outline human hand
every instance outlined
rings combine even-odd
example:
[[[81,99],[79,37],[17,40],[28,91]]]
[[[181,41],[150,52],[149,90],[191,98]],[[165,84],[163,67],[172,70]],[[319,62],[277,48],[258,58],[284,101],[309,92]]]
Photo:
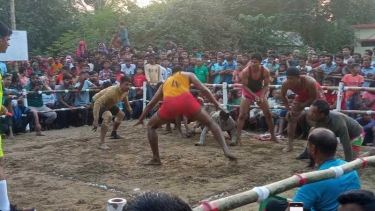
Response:
[[[138,119],[137,123],[133,126],[144,125],[143,119]]]
[[[98,124],[98,119],[94,119],[93,123],[93,127],[92,131],[96,132],[99,125]]]

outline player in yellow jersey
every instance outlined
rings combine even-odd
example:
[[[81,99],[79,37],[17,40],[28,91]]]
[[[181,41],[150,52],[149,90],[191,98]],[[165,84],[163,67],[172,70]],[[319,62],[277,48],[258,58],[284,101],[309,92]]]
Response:
[[[17,210],[15,206],[11,205],[8,198],[7,187],[4,170],[4,157],[2,149],[1,136],[0,137],[0,210],[3,211],[23,211],[21,210]],[[12,35],[12,31],[2,22],[0,20],[0,53],[4,53],[6,52],[9,45],[10,36]],[[4,115],[8,112],[4,106],[1,106],[0,115]],[[3,93],[2,84],[1,82],[0,84],[0,102],[2,102]],[[26,211],[35,211],[34,207],[33,209],[23,210]],[[0,81],[2,81],[2,79],[1,75],[2,73],[0,71]]]
[[[160,100],[163,100],[163,104],[155,115],[152,116],[148,123],[148,138],[153,154],[153,158],[147,163],[150,165],[161,165],[158,144],[158,137],[156,131],[156,129],[162,125],[174,120],[176,116],[183,115],[193,118],[205,125],[208,126],[221,146],[226,157],[233,161],[238,159],[230,153],[219,125],[210,117],[208,113],[204,111],[199,103],[190,92],[190,85],[192,84],[206,96],[208,97],[209,101],[215,105],[216,109],[220,109],[227,112],[215,99],[211,92],[201,83],[193,73],[186,72],[182,72],[182,66],[176,66],[172,68],[172,74],[157,91],[155,95],[145,109],[138,121],[135,125],[143,124],[144,119]]]

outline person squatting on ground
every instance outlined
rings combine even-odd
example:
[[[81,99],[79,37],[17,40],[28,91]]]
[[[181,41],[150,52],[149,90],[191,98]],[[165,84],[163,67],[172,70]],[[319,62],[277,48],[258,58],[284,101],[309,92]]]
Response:
[[[275,135],[273,119],[271,113],[266,96],[269,90],[270,76],[270,71],[261,64],[263,58],[261,53],[254,53],[251,57],[251,65],[244,69],[242,75],[242,92],[244,97],[240,105],[240,113],[239,117],[237,121],[237,142],[231,142],[231,146],[237,145],[241,145],[241,133],[246,119],[249,115],[250,105],[253,105],[255,101],[262,110],[264,115],[270,132],[272,141],[279,142]]]
[[[237,138],[236,129],[236,123],[230,115],[229,113],[222,111],[218,111],[211,113],[211,117],[220,127],[223,132],[226,131],[230,135],[231,139],[231,143],[236,143]],[[210,130],[208,126],[205,126],[200,136],[200,140],[194,145],[199,146],[203,146],[208,132]]]
[[[319,83],[313,78],[309,76],[300,75],[300,70],[294,67],[289,67],[286,72],[287,80],[282,83],[281,94],[283,103],[287,110],[287,113],[285,118],[288,122],[288,145],[282,151],[287,152],[293,150],[293,144],[295,136],[295,132],[297,127],[297,121],[305,108],[310,106],[316,99],[324,99],[324,95],[322,91]],[[287,96],[287,91],[290,90],[297,95],[290,106]]]
[[[117,134],[117,130],[125,116],[124,112],[120,110],[117,104],[122,101],[124,103],[125,107],[129,113],[133,113],[128,100],[128,95],[131,84],[131,78],[127,76],[122,76],[119,85],[109,87],[105,89],[94,95],[93,99],[94,103],[93,114],[94,118],[93,127],[93,131],[96,131],[99,124],[99,120],[100,116],[103,120],[101,126],[101,131],[99,149],[110,149],[105,143],[105,138],[107,131],[108,133],[109,125],[112,120],[112,116],[116,116],[115,121],[114,119],[113,129],[111,134],[111,138],[116,139],[121,139],[121,137]]]
[[[4,156],[2,148],[1,137],[0,135],[0,210],[3,211],[17,211],[17,209],[15,206],[10,204],[8,197],[6,179],[5,181],[4,162]],[[9,41],[12,34],[12,32],[4,23],[0,21],[0,53],[6,53],[7,49],[9,45]],[[2,103],[3,94],[2,83],[0,83],[0,100]],[[7,109],[3,106],[2,106],[0,111],[1,115],[3,115],[7,113]],[[24,210],[25,211],[35,211],[35,209],[33,208],[28,210]],[[2,80],[1,75],[0,73],[0,80]],[[22,210],[18,210],[18,211],[22,211]]]
[[[217,102],[212,94],[197,78],[193,73],[186,72],[182,72],[182,66],[176,66],[172,68],[172,74],[157,91],[155,95],[145,109],[138,121],[135,125],[143,124],[143,120],[156,105],[159,101],[164,100],[162,105],[155,115],[152,116],[148,123],[148,138],[153,154],[153,158],[147,163],[150,165],[161,165],[158,144],[158,136],[156,131],[160,126],[169,122],[179,115],[183,115],[197,120],[203,124],[208,126],[223,149],[225,156],[231,160],[236,161],[236,157],[230,153],[221,130],[219,126],[209,115],[202,107],[190,92],[190,85],[192,84],[199,90],[215,105],[216,109],[220,109],[223,110],[219,102]]]

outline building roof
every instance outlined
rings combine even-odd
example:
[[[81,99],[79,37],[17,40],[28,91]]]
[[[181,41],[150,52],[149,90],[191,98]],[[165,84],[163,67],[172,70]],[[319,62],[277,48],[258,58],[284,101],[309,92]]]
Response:
[[[351,25],[352,28],[360,29],[367,28],[375,28],[375,24],[360,24],[358,25]]]

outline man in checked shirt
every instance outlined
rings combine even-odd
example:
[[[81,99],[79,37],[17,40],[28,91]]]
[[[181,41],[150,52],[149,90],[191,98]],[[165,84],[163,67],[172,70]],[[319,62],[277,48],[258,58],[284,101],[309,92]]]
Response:
[[[212,112],[210,116],[216,122],[217,122],[220,127],[222,131],[227,131],[231,138],[231,143],[236,143],[237,139],[236,130],[236,123],[232,118],[230,115],[230,113],[227,113],[223,111],[215,111],[217,112]],[[201,134],[199,142],[196,143],[195,146],[203,146],[206,138],[206,136],[209,130],[209,126],[208,128],[206,125]]]

